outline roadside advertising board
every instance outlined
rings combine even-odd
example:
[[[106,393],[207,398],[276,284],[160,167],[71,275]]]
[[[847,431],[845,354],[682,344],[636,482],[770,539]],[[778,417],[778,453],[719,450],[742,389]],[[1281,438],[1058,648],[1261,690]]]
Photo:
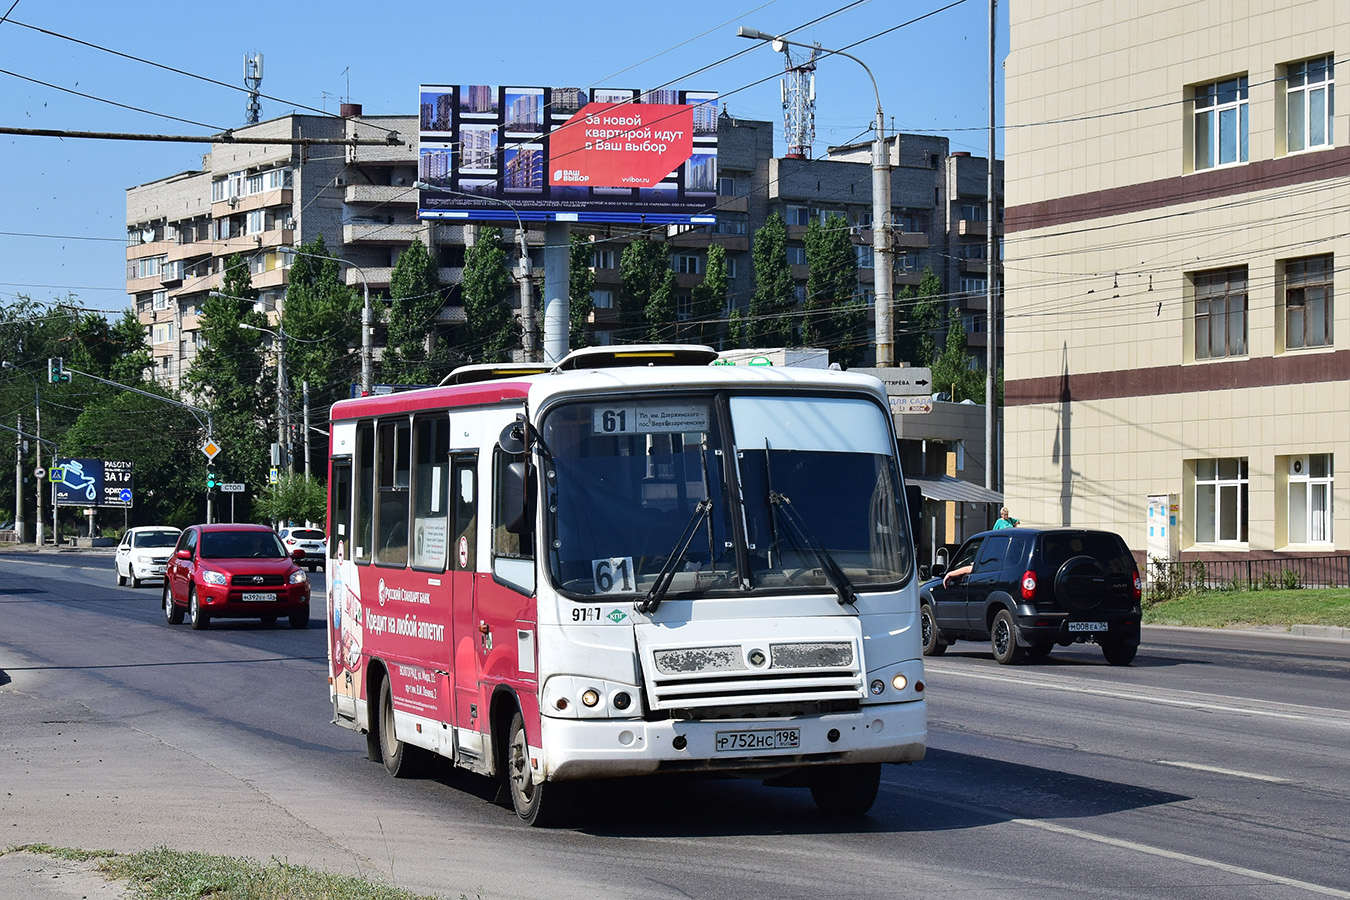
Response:
[[[717,180],[717,124],[719,101],[716,92],[667,89],[655,90],[431,84],[420,86],[419,179],[419,217],[429,219],[521,220],[665,224],[709,224],[715,222]]]
[[[133,465],[132,461],[111,461],[83,458],[57,458],[49,473],[54,489],[55,502],[61,506],[130,508],[133,504],[134,494]]]

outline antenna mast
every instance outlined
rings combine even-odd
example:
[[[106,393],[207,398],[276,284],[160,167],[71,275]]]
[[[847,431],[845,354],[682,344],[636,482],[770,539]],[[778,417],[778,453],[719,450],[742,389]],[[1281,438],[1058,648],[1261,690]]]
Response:
[[[257,52],[250,56],[246,56],[244,62],[244,82],[249,91],[249,98],[246,110],[246,125],[258,124],[261,110],[260,103],[259,89],[263,78],[263,56],[261,52]]]
[[[782,49],[785,57],[785,76],[781,84],[782,105],[784,110],[784,132],[788,158],[811,158],[815,137],[814,115],[815,111],[815,71],[819,46],[812,47],[808,58],[799,63],[794,63],[790,47],[784,45]]]

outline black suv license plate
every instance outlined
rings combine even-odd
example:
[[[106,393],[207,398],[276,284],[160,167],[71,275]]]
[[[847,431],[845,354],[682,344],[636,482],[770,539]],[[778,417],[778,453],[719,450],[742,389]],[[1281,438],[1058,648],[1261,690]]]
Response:
[[[1109,623],[1100,621],[1086,622],[1076,622],[1072,621],[1068,623],[1067,630],[1070,632],[1104,632],[1109,630]]]

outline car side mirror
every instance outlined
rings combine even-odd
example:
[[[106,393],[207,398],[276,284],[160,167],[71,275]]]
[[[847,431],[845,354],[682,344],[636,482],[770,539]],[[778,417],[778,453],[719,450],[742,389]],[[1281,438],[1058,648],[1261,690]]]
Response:
[[[191,551],[186,549],[181,549],[175,552],[176,559],[191,560]]]
[[[918,569],[920,581],[931,579],[930,567],[926,564],[920,564]]]
[[[939,577],[946,573],[947,569],[946,565],[940,562],[933,564],[931,567],[929,577]]]

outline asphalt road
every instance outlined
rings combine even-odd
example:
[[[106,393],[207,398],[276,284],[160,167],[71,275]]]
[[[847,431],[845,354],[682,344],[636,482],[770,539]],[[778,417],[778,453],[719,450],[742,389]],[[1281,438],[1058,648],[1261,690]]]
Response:
[[[308,631],[219,620],[203,633],[163,624],[157,588],[117,588],[108,556],[0,554],[0,834],[0,846],[33,842],[128,851],[158,846],[279,859],[384,881],[420,892],[486,898],[815,898],[838,897],[1163,898],[1350,897],[1350,642],[1230,632],[1150,628],[1133,667],[1108,668],[1094,646],[1057,651],[1045,663],[997,667],[983,645],[959,644],[928,665],[929,756],[917,765],[885,769],[881,799],[864,820],[830,820],[817,814],[807,792],[732,780],[640,780],[599,786],[581,826],[557,831],[529,829],[493,800],[493,785],[446,769],[422,780],[395,781],[365,757],[363,737],[330,724],[320,599]]]

